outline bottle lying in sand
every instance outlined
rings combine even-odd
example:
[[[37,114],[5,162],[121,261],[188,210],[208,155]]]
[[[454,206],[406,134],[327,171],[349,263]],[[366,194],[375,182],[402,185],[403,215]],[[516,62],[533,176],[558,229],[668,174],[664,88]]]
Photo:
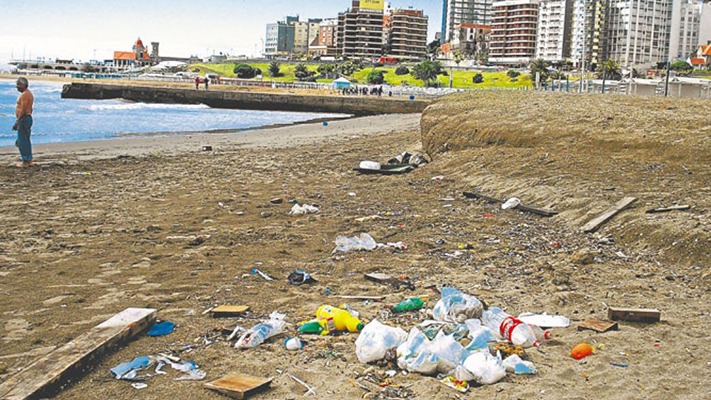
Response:
[[[340,331],[346,331],[356,333],[360,331],[364,326],[358,318],[352,315],[349,311],[328,305],[321,305],[316,312],[316,318],[327,320],[332,318],[335,330]]]
[[[498,307],[489,307],[483,314],[481,318],[483,324],[499,334],[504,338],[508,340],[515,345],[524,347],[539,346],[540,342],[533,331],[530,326],[516,318],[506,313]]]

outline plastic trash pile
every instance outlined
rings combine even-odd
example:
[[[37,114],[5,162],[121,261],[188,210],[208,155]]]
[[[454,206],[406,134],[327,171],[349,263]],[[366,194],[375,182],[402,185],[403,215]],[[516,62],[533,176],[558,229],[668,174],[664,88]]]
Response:
[[[458,390],[466,390],[465,382],[474,382],[478,384],[493,384],[505,377],[507,373],[522,374],[536,374],[536,368],[532,362],[525,360],[525,348],[539,346],[551,336],[549,332],[507,314],[497,306],[487,308],[475,297],[451,287],[443,287],[442,297],[434,306],[432,320],[427,320],[413,327],[408,333],[399,328],[386,325],[375,319],[365,326],[356,341],[356,355],[360,362],[367,363],[384,359],[395,360],[402,370],[428,375],[444,375],[448,377],[444,383]],[[566,326],[570,323],[565,317],[547,315],[539,316],[527,314],[529,320],[543,319],[548,321],[542,326]],[[491,343],[500,343],[501,340],[509,343],[492,347]]]

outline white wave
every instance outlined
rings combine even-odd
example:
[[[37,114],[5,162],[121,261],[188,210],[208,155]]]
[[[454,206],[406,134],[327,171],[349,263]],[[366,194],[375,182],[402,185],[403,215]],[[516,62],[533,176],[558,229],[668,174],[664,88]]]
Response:
[[[87,107],[83,107],[84,109],[92,111],[115,110],[132,110],[155,109],[168,110],[170,109],[177,110],[196,109],[194,110],[205,109],[209,109],[208,105],[200,104],[170,104],[156,103],[126,102],[128,103],[114,104],[94,104]]]

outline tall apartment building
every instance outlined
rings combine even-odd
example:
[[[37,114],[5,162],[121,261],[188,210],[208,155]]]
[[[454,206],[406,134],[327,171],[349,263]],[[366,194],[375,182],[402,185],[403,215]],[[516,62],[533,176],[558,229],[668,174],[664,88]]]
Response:
[[[700,6],[700,14],[699,41],[698,45],[703,45],[708,44],[711,39],[711,0],[705,0]]]
[[[672,0],[627,0],[610,3],[607,32],[607,58],[619,61],[623,68],[645,68],[660,62],[667,62],[669,51],[672,14]]]
[[[573,0],[540,0],[539,7],[536,53],[535,58],[544,60],[549,62],[560,63],[570,60],[571,54],[571,46],[572,20]]]
[[[267,24],[266,29],[266,34],[264,46],[264,56],[267,58],[272,58],[285,56],[293,52],[294,48],[294,37],[295,31],[294,26],[294,22],[298,22],[299,17],[286,16],[285,20]]]
[[[488,50],[491,37],[491,26],[485,25],[465,23],[455,25],[454,34],[450,43],[450,51],[460,51],[471,58],[473,58],[483,54],[488,56]]]
[[[672,15],[670,31],[669,60],[685,60],[696,53],[698,49],[702,6],[702,1],[698,0],[674,0],[672,4]]]
[[[589,70],[605,61],[608,57],[608,48],[607,48],[609,32],[609,7],[610,1],[606,0],[574,0],[572,15],[571,54],[571,60],[575,66],[581,67],[584,60],[585,68]]]
[[[384,23],[385,27],[386,47],[386,54],[399,60],[421,60],[427,58],[427,39],[428,17],[424,14],[423,10],[403,9],[391,10],[385,17]]]
[[[441,39],[441,43],[450,43],[455,34],[456,30],[455,25],[467,24],[490,25],[492,21],[493,11],[492,5],[495,0],[443,0],[442,24],[441,29],[442,34]]]
[[[488,61],[492,64],[515,65],[523,65],[528,64],[534,59],[536,48],[536,37],[538,18],[538,10],[539,4],[538,0],[504,0],[493,3],[493,17],[491,39]]]
[[[317,55],[322,56],[335,56],[336,54],[338,20],[335,18],[331,18],[322,20],[319,25],[318,35],[315,41],[314,41],[309,45],[308,54],[313,56]]]
[[[321,19],[309,19],[306,21],[293,21],[294,31],[294,45],[293,52],[296,53],[307,54],[309,46],[312,42],[318,38],[319,30]]]
[[[363,6],[361,6],[361,0],[353,0],[351,9],[338,14],[338,25],[337,38],[338,54],[345,57],[365,58],[370,59],[382,57],[384,50],[383,9],[383,0],[362,0]]]

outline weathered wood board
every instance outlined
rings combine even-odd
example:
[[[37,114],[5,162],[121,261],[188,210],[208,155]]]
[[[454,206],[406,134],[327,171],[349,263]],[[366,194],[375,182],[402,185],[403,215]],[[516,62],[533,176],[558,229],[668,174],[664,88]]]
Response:
[[[110,349],[137,334],[147,329],[156,319],[156,309],[128,308],[61,347],[42,357],[22,371],[6,380],[0,387],[0,399],[7,400],[15,400],[34,399],[45,396],[56,390],[70,378],[77,380],[77,374],[89,366],[90,361],[102,355]]]
[[[628,207],[632,204],[638,200],[634,197],[625,197],[596,218],[593,219],[584,225],[582,229],[584,233],[590,233],[595,232],[598,228],[609,220],[617,214]]]

